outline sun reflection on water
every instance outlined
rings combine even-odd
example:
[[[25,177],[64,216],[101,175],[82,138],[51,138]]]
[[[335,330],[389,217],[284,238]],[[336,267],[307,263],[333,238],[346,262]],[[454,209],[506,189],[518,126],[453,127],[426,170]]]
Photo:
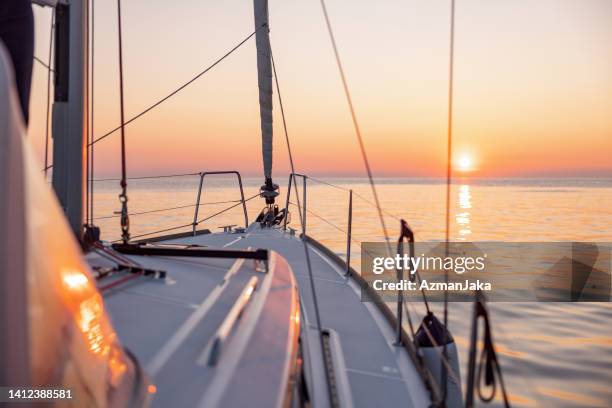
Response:
[[[455,214],[456,221],[458,225],[458,236],[455,238],[460,241],[466,241],[472,233],[471,226],[470,211],[472,207],[472,200],[470,188],[469,184],[463,184],[459,186],[458,202],[460,210]]]

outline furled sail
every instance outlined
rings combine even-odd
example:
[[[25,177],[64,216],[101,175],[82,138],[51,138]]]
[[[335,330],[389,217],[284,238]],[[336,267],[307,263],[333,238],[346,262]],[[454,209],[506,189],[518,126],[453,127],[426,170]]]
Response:
[[[266,182],[272,178],[273,129],[272,104],[272,76],[271,53],[268,24],[268,0],[254,0],[254,12],[256,35],[257,63],[259,96],[262,142],[262,148],[264,172]]]

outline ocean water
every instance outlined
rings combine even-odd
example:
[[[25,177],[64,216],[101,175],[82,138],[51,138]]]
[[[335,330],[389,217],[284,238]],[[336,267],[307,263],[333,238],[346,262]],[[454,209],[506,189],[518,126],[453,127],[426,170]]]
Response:
[[[504,378],[513,407],[612,407],[612,303],[512,303],[490,303],[493,335],[501,362]],[[450,239],[462,241],[503,241],[526,242],[577,241],[612,242],[612,180],[567,179],[559,180],[479,180],[457,179],[451,190]],[[341,256],[345,257],[348,201],[348,188],[353,190],[352,266],[359,270],[359,242],[384,240],[384,234],[375,208],[370,187],[365,179],[343,179],[324,178],[307,180],[307,233],[325,244]],[[415,232],[417,241],[441,241],[445,234],[445,186],[441,180],[383,179],[377,181],[378,194],[383,208],[386,227],[392,239],[397,239],[400,217],[408,221]],[[131,180],[129,184],[129,209],[132,214],[173,207],[184,207],[173,210],[134,215],[130,219],[133,236],[193,223],[198,181],[197,176],[157,179]],[[119,209],[117,180],[95,182],[94,216],[103,233],[103,239],[112,240],[119,238],[119,219],[114,212]],[[198,219],[207,218],[235,203],[231,202],[240,198],[237,181],[224,177],[210,177],[204,184]],[[465,381],[472,305],[468,303],[453,303],[449,309],[450,327],[459,349],[462,375]],[[219,226],[244,223],[243,207],[239,206],[202,222],[199,227],[217,231]],[[256,194],[260,185],[259,179],[244,179],[244,192],[246,199]],[[256,198],[247,202],[249,222],[254,219],[263,206],[262,199]],[[299,217],[293,205],[292,227],[300,230]],[[412,305],[412,312],[424,313],[420,305]],[[283,206],[286,184],[280,187]],[[165,232],[188,231],[190,226]],[[302,200],[302,182],[297,186]],[[433,308],[441,316],[440,304]],[[290,201],[296,203],[294,191]],[[276,179],[286,183],[287,177]],[[501,405],[497,399],[492,405]]]

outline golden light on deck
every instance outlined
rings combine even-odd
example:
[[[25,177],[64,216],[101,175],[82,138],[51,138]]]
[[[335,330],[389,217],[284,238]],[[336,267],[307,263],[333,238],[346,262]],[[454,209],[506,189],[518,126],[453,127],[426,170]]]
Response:
[[[103,299],[88,276],[83,271],[76,268],[65,268],[61,274],[62,293],[73,314],[74,320],[84,339],[88,351],[93,355],[107,361],[111,383],[118,384],[127,368],[119,347],[115,342],[116,336],[109,325],[105,315]]]
[[[82,272],[78,271],[69,271],[64,273],[62,277],[63,282],[69,289],[76,290],[83,289],[88,285],[88,280],[86,276]]]

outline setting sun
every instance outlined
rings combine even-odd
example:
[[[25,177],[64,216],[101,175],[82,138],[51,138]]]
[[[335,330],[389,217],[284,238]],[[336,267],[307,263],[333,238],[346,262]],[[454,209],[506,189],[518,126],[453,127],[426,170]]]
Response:
[[[467,172],[473,170],[473,160],[471,156],[467,155],[464,154],[459,157],[456,166],[458,171],[465,172]]]

